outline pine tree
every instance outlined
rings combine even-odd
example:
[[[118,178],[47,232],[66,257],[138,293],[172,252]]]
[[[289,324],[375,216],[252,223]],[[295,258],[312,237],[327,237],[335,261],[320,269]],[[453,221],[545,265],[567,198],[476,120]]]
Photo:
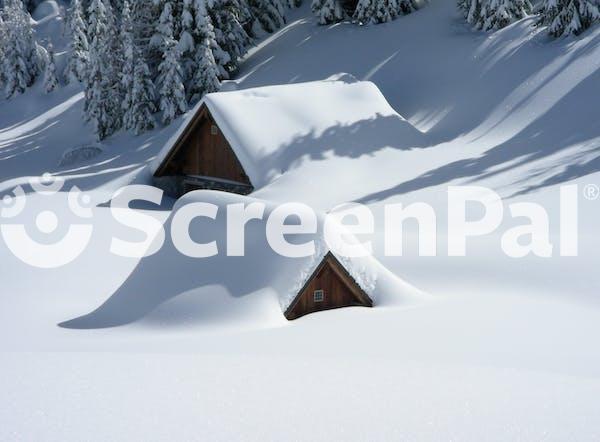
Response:
[[[207,38],[209,46],[216,64],[219,79],[225,79],[229,78],[229,74],[227,67],[230,63],[230,57],[228,53],[222,49],[218,42],[217,42],[213,24],[210,16],[206,8],[204,0],[194,0],[194,7],[195,28],[194,37],[196,42],[201,42],[203,38]],[[197,56],[195,56],[195,60],[197,60]]]
[[[144,53],[139,46],[135,33],[128,1],[124,0],[122,8],[121,21],[121,34],[120,39],[123,46],[123,70],[121,80],[123,92],[123,126],[129,130],[133,130],[136,135],[154,128],[156,124],[152,115],[156,110],[154,103],[155,97],[155,92],[149,69],[146,63]]]
[[[532,11],[532,6],[529,0],[487,0],[482,4],[479,22],[476,26],[486,31],[503,28],[514,22],[527,16]]]
[[[121,123],[121,109],[119,97],[119,82],[118,73],[114,71],[114,65],[109,61],[113,56],[112,39],[116,33],[110,15],[109,7],[101,0],[91,0],[88,13],[89,21],[88,27],[90,39],[89,48],[89,65],[85,91],[85,111],[86,119],[92,122],[96,135],[100,140],[111,134],[119,128]]]
[[[398,0],[359,0],[353,19],[362,24],[372,24],[388,22],[395,19],[403,11]]]
[[[417,10],[418,8],[417,2],[414,0],[399,0],[398,2],[399,8],[399,12],[403,14],[404,15],[406,15],[413,12]]]
[[[133,89],[135,64],[134,53],[134,44],[133,27],[128,0],[124,0],[121,18],[120,40],[122,45],[123,63],[121,73],[121,86],[123,94],[122,108],[123,110],[123,127],[130,130],[133,126],[133,111],[132,107],[133,97]]]
[[[388,22],[395,19],[402,14],[408,14],[416,10],[416,4],[411,0],[359,0],[353,18],[358,22],[362,24],[374,24]]]
[[[6,51],[5,47],[8,41],[7,28],[0,10],[0,89],[4,89],[6,83],[5,66],[2,60],[4,60],[6,55]]]
[[[48,60],[46,64],[45,72],[44,77],[44,89],[46,93],[52,92],[54,90],[58,87],[58,81],[57,79],[55,62],[53,46],[52,43],[49,43],[47,48]]]
[[[106,7],[108,30],[108,45],[110,56],[105,59],[105,63],[109,65],[107,68],[110,72],[107,78],[108,82],[108,98],[112,111],[112,117],[114,130],[120,129],[122,123],[122,103],[124,94],[121,83],[121,73],[123,69],[124,58],[123,49],[120,39],[120,33],[119,20],[114,9],[111,5],[116,5],[121,12],[124,0],[107,0]]]
[[[82,8],[80,0],[73,0],[68,21],[71,39],[70,44],[71,49],[65,75],[69,81],[77,81],[84,82],[87,74],[87,67],[89,60],[89,47],[85,27]]]
[[[212,25],[209,18],[206,14],[201,12],[197,21],[196,35],[198,42],[195,48],[195,73],[189,84],[189,95],[192,101],[198,100],[205,94],[217,91],[220,87],[219,76],[219,69],[215,60],[212,49],[215,37]]]
[[[570,34],[579,35],[594,24],[600,22],[600,2],[597,0],[546,0],[540,10],[538,24],[547,25],[549,34],[555,37],[565,36]]]
[[[182,73],[179,58],[179,53],[176,42],[173,37],[173,20],[171,3],[167,1],[164,5],[159,21],[157,29],[161,41],[162,57],[162,61],[158,67],[159,101],[159,107],[162,112],[162,122],[167,125],[178,115],[186,111],[187,107],[185,92],[185,88],[182,80]]]
[[[138,48],[135,48],[135,61],[134,78],[132,100],[132,107],[133,114],[129,121],[131,127],[136,135],[148,130],[153,129],[156,125],[154,118],[152,115],[156,110],[154,103],[155,95],[154,85],[151,79],[149,69],[144,59],[142,51]]]
[[[285,23],[285,10],[282,4],[279,0],[247,0],[252,14],[262,29],[270,33],[271,33],[282,27]]]
[[[353,18],[355,20],[361,24],[369,24],[375,22],[374,18],[376,3],[380,0],[359,0],[356,7]]]
[[[181,22],[180,27],[181,29],[177,45],[180,55],[180,62],[183,74],[184,82],[188,82],[192,76],[195,69],[195,53],[194,26],[194,19],[192,9],[192,0],[183,0],[180,21]]]
[[[35,40],[29,17],[20,0],[6,0],[5,4],[4,37],[2,67],[4,83],[7,97],[23,92],[32,84],[43,68],[45,61],[43,57],[45,52]]]
[[[152,40],[159,15],[154,1],[142,0],[132,0],[131,9],[134,39],[136,41],[136,45],[144,51],[144,55],[147,61],[155,61],[151,59],[155,59],[160,61],[160,53],[153,47]]]
[[[341,5],[339,0],[313,0],[311,7],[312,12],[318,17],[318,23],[324,25],[338,22],[343,20],[346,16],[345,12]],[[370,10],[370,5],[366,5],[374,0],[361,0],[364,4],[361,8]],[[362,17],[366,15],[362,11],[358,14]]]
[[[482,0],[458,0],[458,7],[467,22],[468,23],[474,26],[476,26],[481,23],[481,4]]]
[[[251,40],[240,22],[240,15],[244,9],[239,0],[208,0],[207,9],[215,30],[215,37],[219,47],[225,51],[229,56],[229,61],[223,67],[229,74],[237,69],[239,60],[246,52]]]

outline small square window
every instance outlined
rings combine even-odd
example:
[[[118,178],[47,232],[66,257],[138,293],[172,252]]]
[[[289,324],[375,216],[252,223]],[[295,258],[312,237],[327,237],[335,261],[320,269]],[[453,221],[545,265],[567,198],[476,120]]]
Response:
[[[211,135],[217,135],[218,133],[218,128],[215,124],[211,125]]]
[[[322,290],[315,290],[314,293],[314,302],[322,302],[324,299],[324,291]]]

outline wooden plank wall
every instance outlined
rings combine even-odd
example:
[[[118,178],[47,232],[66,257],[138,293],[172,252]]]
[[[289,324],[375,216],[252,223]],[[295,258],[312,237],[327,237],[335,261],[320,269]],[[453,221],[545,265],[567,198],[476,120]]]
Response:
[[[251,186],[251,183],[236,155],[225,137],[214,121],[207,109],[203,108],[199,113],[198,118],[183,140],[173,148],[177,151],[168,159],[166,164],[157,176],[197,175],[223,179],[241,183]]]
[[[182,147],[183,160],[182,163],[182,173],[185,175],[199,175],[220,178],[243,183],[251,184],[233,150],[219,128],[216,125],[210,116],[202,121],[188,138]],[[211,131],[213,125],[216,129],[216,134]]]
[[[336,263],[332,262],[331,258],[326,258],[325,263],[304,288],[295,302],[286,313],[287,319],[294,319],[313,312],[343,307],[354,306],[362,306],[371,307],[372,303],[369,299],[365,299],[365,295],[361,297],[356,294],[361,289],[356,287],[356,283],[338,269],[334,269]],[[314,302],[314,290],[324,290],[324,300],[320,302]]]

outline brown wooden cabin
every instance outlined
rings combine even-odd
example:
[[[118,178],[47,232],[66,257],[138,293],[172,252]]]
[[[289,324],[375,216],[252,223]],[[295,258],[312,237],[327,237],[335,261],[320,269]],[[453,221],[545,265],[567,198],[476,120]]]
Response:
[[[356,282],[334,255],[330,251],[323,259],[287,309],[284,314],[289,321],[314,312],[342,307],[357,306],[372,307],[374,303],[371,299]]]
[[[203,104],[176,141],[167,155],[154,173],[155,181],[158,185],[174,196],[179,196],[190,191],[200,189],[208,189],[221,190],[241,194],[247,194],[253,191],[253,186],[230,144],[218,126],[206,105]]]

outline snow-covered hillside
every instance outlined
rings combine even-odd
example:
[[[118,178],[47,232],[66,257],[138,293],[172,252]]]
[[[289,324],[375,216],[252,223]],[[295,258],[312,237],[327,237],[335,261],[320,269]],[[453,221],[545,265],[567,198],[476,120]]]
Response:
[[[367,204],[376,215],[375,257],[387,268],[381,289],[387,301],[371,309],[350,308],[318,313],[288,323],[282,316],[278,292],[292,285],[293,268],[264,253],[264,240],[256,233],[246,258],[186,259],[167,246],[149,259],[118,258],[109,252],[110,239],[136,233],[112,219],[106,201],[125,183],[151,183],[150,166],[183,119],[137,137],[120,132],[99,143],[82,119],[82,92],[72,85],[44,95],[40,82],[22,95],[0,102],[0,197],[20,184],[30,194],[29,179],[48,171],[64,179],[64,191],[75,185],[92,196],[93,237],[80,258],[58,269],[36,269],[20,262],[0,240],[0,391],[0,440],[284,440],[508,440],[592,440],[600,438],[600,356],[594,341],[600,330],[600,275],[599,201],[583,198],[585,185],[600,183],[600,27],[575,38],[552,40],[528,18],[492,34],[471,31],[459,17],[452,0],[433,0],[420,11],[386,24],[360,27],[348,23],[318,27],[307,4],[292,12],[287,25],[251,50],[229,88],[238,89],[325,79],[343,72],[376,84],[391,107],[420,132],[409,142],[394,136],[356,137],[372,127],[386,127],[388,114],[333,128],[325,135],[350,144],[319,154],[277,158],[277,176],[247,198],[200,190],[179,201],[213,201],[220,205],[230,201],[303,202],[323,213],[348,200]],[[512,219],[508,207],[498,233],[469,241],[467,257],[449,258],[445,250],[448,185],[485,185],[505,197],[505,203],[537,202],[549,212],[554,257],[508,258],[500,248],[501,234],[520,220]],[[438,216],[438,257],[417,257],[417,228],[408,224],[405,257],[386,257],[383,252],[383,204],[417,202],[431,203]],[[558,255],[560,184],[579,185],[579,257]],[[34,237],[36,214],[49,208],[72,223],[65,191],[50,198],[31,193],[20,219]],[[174,201],[166,198],[161,207],[143,206],[138,210],[169,225]],[[60,18],[51,14],[37,25],[38,38],[60,35]],[[224,233],[221,217],[208,229],[195,225],[197,238]],[[298,131],[294,146],[309,146],[314,133]],[[55,38],[58,66],[64,65],[65,43]],[[53,239],[64,235],[68,226],[59,226]]]

